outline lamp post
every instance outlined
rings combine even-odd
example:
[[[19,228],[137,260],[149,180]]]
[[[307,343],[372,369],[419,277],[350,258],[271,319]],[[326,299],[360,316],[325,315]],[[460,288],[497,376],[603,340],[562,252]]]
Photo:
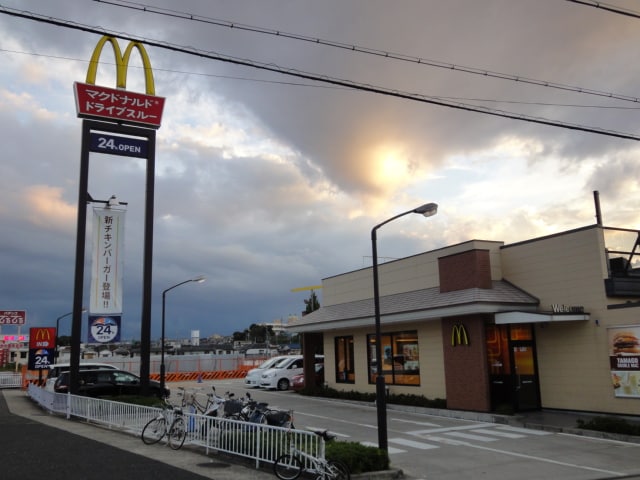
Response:
[[[377,229],[390,222],[405,215],[412,213],[422,214],[426,217],[432,216],[437,213],[437,204],[433,203],[428,203],[416,208],[405,212],[395,216],[375,226],[371,232],[373,267],[374,299],[376,356],[376,399],[378,430],[378,448],[388,452],[387,423],[385,378],[382,372],[382,356],[381,333],[380,308],[377,250]]]
[[[161,354],[160,377],[161,389],[164,390],[165,386],[165,365],[164,361],[165,349],[165,314],[166,294],[171,290],[184,284],[192,282],[201,283],[205,281],[206,277],[204,276],[200,276],[181,282],[170,287],[163,291],[162,296],[162,315],[161,338]]]
[[[54,356],[57,360],[59,353],[59,336],[60,338],[59,331],[59,324],[60,320],[64,318],[73,314],[73,311],[72,311],[60,316],[56,319],[56,335],[55,352]],[[85,313],[87,310],[86,308],[82,308],[81,313]]]

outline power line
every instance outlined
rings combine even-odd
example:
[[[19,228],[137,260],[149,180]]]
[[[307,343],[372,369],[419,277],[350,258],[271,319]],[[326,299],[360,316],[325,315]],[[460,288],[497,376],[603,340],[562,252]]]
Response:
[[[581,104],[570,104],[539,102],[530,102],[513,100],[459,97],[435,95],[432,98],[447,100],[479,102],[492,103],[502,103],[522,105],[549,106],[553,107],[576,108],[608,109],[617,110],[629,110],[633,111],[640,110],[640,106],[634,107]],[[155,67],[154,71],[206,77],[245,81],[250,82],[314,88],[321,88],[345,90],[353,90],[350,88],[335,86],[318,85],[316,84],[262,79],[237,76],[169,69]],[[90,60],[41,53],[12,50],[0,48],[0,52],[61,60],[75,61],[89,64]],[[142,70],[144,67],[130,64],[129,68]],[[104,61],[103,64],[115,66],[115,63]]]
[[[528,84],[577,93],[597,96],[630,102],[640,103],[640,98],[632,96],[554,82],[494,71],[433,60],[354,45],[261,27],[247,25],[236,22],[212,18],[143,4],[126,0],[92,0],[96,2],[160,15],[235,29],[307,42],[380,57],[470,74]],[[587,4],[579,0],[567,0]]]
[[[566,0],[573,3],[574,3],[593,7],[614,13],[616,13],[634,18],[640,19],[640,13],[614,5],[608,4],[607,3],[590,0]]]
[[[266,64],[251,60],[241,59],[188,47],[184,47],[166,42],[143,38],[124,33],[113,32],[103,28],[90,27],[82,24],[0,6],[0,13],[86,32],[117,37],[126,40],[143,43],[163,49],[238,65],[246,66],[258,69],[352,89],[368,92],[466,111],[527,122],[624,139],[640,141],[640,136],[629,133],[558,121],[479,106],[471,105],[460,102],[450,102],[419,94],[415,94],[357,82],[290,69],[271,64]]]

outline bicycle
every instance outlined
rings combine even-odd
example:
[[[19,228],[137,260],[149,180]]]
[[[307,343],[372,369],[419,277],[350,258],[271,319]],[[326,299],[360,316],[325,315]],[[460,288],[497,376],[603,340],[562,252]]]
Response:
[[[162,410],[159,415],[149,421],[144,427],[142,431],[141,436],[143,443],[150,445],[157,443],[166,436],[170,447],[175,450],[180,449],[184,443],[187,433],[187,426],[181,408],[173,406],[166,397],[163,400]]]
[[[340,461],[317,458],[297,448],[296,448],[293,439],[290,443],[289,452],[282,455],[275,461],[273,468],[275,475],[281,480],[296,480],[305,470],[316,475],[316,480],[350,480],[350,473],[348,467]],[[326,430],[310,430],[314,433],[319,436],[325,441],[329,441],[335,438],[335,435],[331,434]],[[311,464],[311,468],[304,468],[305,461]]]

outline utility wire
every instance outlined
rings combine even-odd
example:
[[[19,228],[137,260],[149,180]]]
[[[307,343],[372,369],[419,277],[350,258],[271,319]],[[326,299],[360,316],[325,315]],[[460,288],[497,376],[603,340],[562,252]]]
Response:
[[[573,3],[574,3],[593,7],[614,13],[616,13],[634,18],[640,19],[640,13],[614,5],[608,4],[607,3],[590,0],[566,0]]]
[[[0,13],[90,33],[113,36],[126,40],[143,43],[163,49],[229,63],[244,66],[338,86],[399,98],[466,111],[474,112],[499,117],[562,128],[572,130],[631,140],[640,141],[640,136],[634,134],[577,124],[562,122],[479,106],[470,105],[459,102],[448,102],[424,95],[409,93],[352,81],[295,70],[249,60],[236,58],[193,48],[180,46],[166,42],[142,38],[124,33],[113,32],[103,28],[92,27],[82,24],[0,6]]]
[[[605,105],[583,104],[570,104],[539,102],[530,102],[514,100],[458,97],[434,95],[430,98],[445,100],[491,103],[501,103],[521,105],[547,106],[556,107],[571,108],[624,110],[635,111],[640,110],[640,106],[621,106]],[[319,85],[310,83],[292,82],[237,76],[179,70],[155,67],[154,71],[179,74],[193,76],[197,76],[235,80],[250,82],[303,87],[345,90],[353,90],[350,88],[326,85]],[[0,52],[61,60],[74,61],[89,64],[90,60],[41,53],[12,50],[0,48]],[[144,66],[130,65],[129,68],[143,70]],[[106,65],[116,66],[114,62],[100,61]]]
[[[450,63],[379,50],[371,48],[348,44],[260,27],[247,25],[235,22],[196,15],[152,6],[126,0],[93,0],[95,2],[166,16],[235,29],[292,39],[345,50],[427,66],[434,67],[471,74],[528,84],[578,93],[603,97],[636,103],[640,103],[640,98],[632,96],[554,82],[487,70],[473,67],[457,65]],[[588,3],[574,0],[578,3]]]

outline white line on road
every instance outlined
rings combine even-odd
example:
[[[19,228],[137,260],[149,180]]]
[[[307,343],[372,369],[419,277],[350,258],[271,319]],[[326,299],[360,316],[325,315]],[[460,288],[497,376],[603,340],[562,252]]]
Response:
[[[392,421],[399,422],[409,423],[413,425],[428,426],[436,427],[440,427],[441,425],[433,423],[427,422],[423,422],[408,420],[406,419],[394,418],[389,419]]]
[[[418,449],[425,450],[439,448],[439,446],[424,443],[402,438],[390,438],[388,441],[393,443]]]
[[[388,447],[388,453],[391,454],[404,453],[407,451],[405,450],[397,449],[392,447]],[[379,447],[377,443],[369,442],[368,442],[358,442],[361,444],[365,446]]]
[[[493,428],[486,428],[482,429],[471,430],[476,433],[481,433],[481,434],[498,436],[499,437],[513,439],[526,438],[526,435],[521,434],[517,433],[512,433],[505,431],[501,431],[497,429]]]
[[[446,435],[469,440],[473,440],[483,442],[492,442],[497,440],[496,438],[486,437],[488,436],[475,435],[471,433],[455,432],[445,432]]]

